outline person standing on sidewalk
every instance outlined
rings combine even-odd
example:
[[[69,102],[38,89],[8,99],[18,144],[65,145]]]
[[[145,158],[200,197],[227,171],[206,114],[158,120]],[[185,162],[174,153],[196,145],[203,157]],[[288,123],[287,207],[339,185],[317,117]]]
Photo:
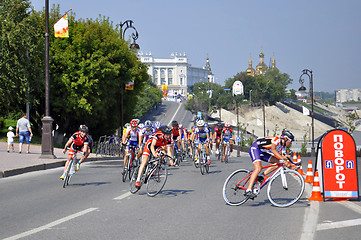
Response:
[[[31,138],[33,135],[30,124],[29,120],[27,118],[27,113],[24,113],[22,118],[19,119],[17,123],[16,130],[16,136],[19,136],[19,153],[23,152],[22,151],[22,145],[24,142],[24,138],[27,145],[27,153],[29,153],[30,145]]]
[[[7,138],[8,146],[7,150],[8,154],[10,151],[11,146],[14,153],[15,150],[14,149],[14,139],[15,135],[12,130],[13,130],[13,127],[10,126],[8,129],[9,130],[7,134]]]

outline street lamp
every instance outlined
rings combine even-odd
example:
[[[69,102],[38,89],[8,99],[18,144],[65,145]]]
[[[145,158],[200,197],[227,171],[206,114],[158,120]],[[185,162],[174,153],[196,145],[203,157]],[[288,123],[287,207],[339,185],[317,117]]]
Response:
[[[52,127],[53,120],[50,114],[50,103],[49,98],[50,94],[49,71],[49,0],[45,0],[45,115],[42,120],[42,141],[41,154],[40,158],[56,158],[53,153],[53,148]]]
[[[253,90],[252,89],[249,91],[250,103],[252,106],[252,100],[251,95]]]
[[[140,48],[136,41],[138,39],[139,35],[136,29],[133,25],[133,21],[131,20],[126,20],[124,23],[120,22],[120,29],[121,39],[125,40],[124,39],[124,38],[126,30],[130,29],[130,28],[134,30],[134,31],[132,34],[133,42],[129,47],[130,49],[134,49],[139,50]],[[124,120],[124,100],[123,96],[124,94],[125,88],[124,84],[121,84],[121,131],[120,135],[122,136],[123,132]],[[124,30],[123,28],[124,26]]]
[[[304,69],[299,79],[299,84],[300,82],[301,86],[299,89],[299,91],[306,91],[306,87],[304,85],[304,80],[302,77],[303,75],[307,75],[309,78],[310,91],[311,101],[311,115],[312,121],[311,125],[312,131],[312,142],[311,153],[313,157],[315,155],[314,136],[314,103],[313,84],[313,75],[312,70]]]

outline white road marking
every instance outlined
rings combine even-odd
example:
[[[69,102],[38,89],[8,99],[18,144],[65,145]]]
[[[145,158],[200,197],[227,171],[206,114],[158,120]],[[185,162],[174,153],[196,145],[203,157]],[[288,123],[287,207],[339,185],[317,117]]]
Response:
[[[15,235],[11,237],[3,239],[4,240],[13,240],[22,238],[39,232],[45,230],[49,229],[55,226],[63,223],[73,219],[91,212],[98,209],[99,208],[90,208],[85,210],[68,216],[55,221],[40,227],[33,229],[17,235]]]
[[[315,201],[311,201],[310,203],[310,207],[306,209],[303,222],[303,229],[300,240],[310,240],[314,239],[314,236],[316,229],[318,219],[319,209],[319,202]]]
[[[168,124],[169,127],[172,121],[173,121],[179,110],[182,105],[182,103],[180,103],[174,115],[173,116],[173,117]]]
[[[126,192],[128,193],[125,193],[113,199],[114,200],[121,200],[127,197],[132,195],[132,193],[130,192]]]
[[[340,201],[342,202],[337,202],[340,204],[360,214],[361,214],[361,206],[358,205],[352,202],[348,201]]]
[[[355,219],[353,220],[348,220],[335,222],[327,223],[318,224],[317,227],[317,231],[324,230],[340,228],[348,227],[353,226],[361,225],[361,219]]]

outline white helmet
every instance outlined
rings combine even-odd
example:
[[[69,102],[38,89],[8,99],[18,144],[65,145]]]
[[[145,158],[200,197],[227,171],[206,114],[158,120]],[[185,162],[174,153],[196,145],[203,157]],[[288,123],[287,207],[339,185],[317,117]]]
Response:
[[[202,119],[197,122],[197,126],[199,126],[200,127],[205,125],[205,123]]]

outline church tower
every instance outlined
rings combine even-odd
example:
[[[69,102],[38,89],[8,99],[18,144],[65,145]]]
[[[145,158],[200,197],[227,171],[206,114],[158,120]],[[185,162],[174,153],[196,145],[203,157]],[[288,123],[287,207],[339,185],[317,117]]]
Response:
[[[246,71],[247,75],[254,76],[255,74],[255,70],[252,66],[251,53],[250,55],[249,66],[247,70]]]
[[[276,66],[275,54],[273,53],[272,65],[271,69],[274,70],[278,70],[278,68]]]
[[[207,53],[207,59],[205,68],[208,69],[208,82],[210,82],[214,83],[214,76],[212,72],[209,60],[209,57]]]
[[[256,74],[259,75],[264,74],[267,70],[268,69],[266,64],[264,62],[264,56],[263,51],[262,49],[260,55],[259,53],[260,60],[259,64],[256,67]]]

